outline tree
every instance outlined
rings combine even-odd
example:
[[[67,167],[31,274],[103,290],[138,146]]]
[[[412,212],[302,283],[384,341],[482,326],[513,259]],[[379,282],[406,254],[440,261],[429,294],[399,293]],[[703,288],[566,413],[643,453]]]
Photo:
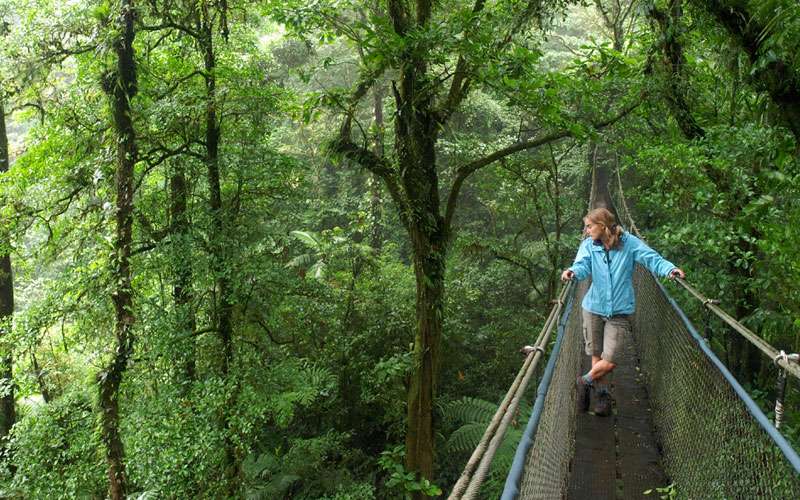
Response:
[[[757,88],[767,92],[775,104],[785,124],[792,132],[797,140],[800,141],[800,70],[795,62],[789,59],[791,52],[797,53],[796,38],[793,42],[791,37],[797,34],[797,17],[796,6],[791,2],[756,2],[744,0],[724,0],[702,1],[694,0],[693,4],[699,9],[708,12],[730,35],[746,54],[752,66],[751,77]],[[781,17],[788,14],[789,18],[784,29],[775,28],[782,25]],[[789,36],[785,37],[775,36],[782,32]],[[781,43],[772,38],[783,39],[786,43]]]
[[[7,339],[11,331],[14,309],[14,286],[10,254],[7,237],[1,237],[0,242],[0,339]],[[0,440],[7,437],[16,420],[15,397],[12,374],[13,362],[11,345],[5,345],[0,356],[0,390],[2,394],[0,398]],[[0,95],[0,175],[7,172],[10,164],[8,138],[6,128],[5,99]]]
[[[360,75],[353,91],[348,96],[334,95],[329,99],[339,105],[344,118],[337,138],[331,143],[331,150],[383,179],[410,242],[416,285],[416,319],[413,372],[410,376],[407,401],[406,468],[428,479],[433,477],[434,459],[433,408],[442,337],[445,264],[448,248],[454,237],[454,222],[461,188],[471,175],[503,158],[575,135],[580,127],[562,128],[519,139],[493,152],[442,172],[437,159],[437,144],[442,131],[474,88],[485,87],[513,99],[524,99],[548,84],[535,77],[537,27],[562,6],[562,2],[500,2],[494,5],[478,0],[473,4],[458,2],[446,5],[424,0],[412,3],[401,0],[390,0],[384,4],[373,4],[363,13],[355,3],[352,11],[335,11],[329,6],[321,7],[319,17],[307,15],[300,6],[288,5],[302,14],[281,18],[298,26],[316,25],[326,32],[341,33],[361,48]],[[359,104],[382,74],[391,72],[395,111],[391,124],[394,134],[393,155],[379,157],[367,146],[369,138],[354,135]],[[441,201],[440,175],[452,176],[445,203]],[[605,126],[627,113],[629,107],[609,118],[597,120],[594,126]],[[545,117],[558,124],[558,116]]]
[[[103,83],[111,102],[116,140],[117,157],[115,181],[116,191],[116,231],[113,244],[112,297],[115,313],[114,331],[116,344],[106,368],[98,374],[100,394],[102,436],[108,464],[109,496],[115,500],[122,500],[128,494],[124,460],[124,448],[119,432],[119,389],[133,351],[133,301],[131,262],[134,197],[134,167],[138,159],[138,151],[133,123],[131,102],[137,91],[136,65],[133,45],[135,35],[134,24],[135,14],[133,0],[122,0],[118,12],[118,33],[112,46],[116,57],[116,68],[108,72]]]

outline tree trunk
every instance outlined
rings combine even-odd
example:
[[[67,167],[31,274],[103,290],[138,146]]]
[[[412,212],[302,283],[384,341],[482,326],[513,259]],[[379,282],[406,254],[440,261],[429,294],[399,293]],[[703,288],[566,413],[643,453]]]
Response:
[[[134,322],[130,262],[132,238],[134,182],[134,167],[138,155],[131,112],[130,102],[136,92],[136,72],[133,47],[135,33],[133,0],[122,0],[119,18],[121,23],[119,35],[114,44],[117,60],[116,72],[108,82],[107,90],[111,97],[115,130],[117,138],[116,197],[116,232],[114,240],[113,285],[112,299],[115,311],[115,328],[116,346],[108,364],[98,376],[101,408],[101,438],[105,447],[108,467],[109,495],[113,500],[123,500],[127,492],[123,444],[119,434],[119,388],[133,348],[132,326]]]
[[[445,256],[448,235],[440,209],[435,147],[437,136],[437,124],[431,112],[431,101],[423,94],[425,65],[419,62],[405,69],[398,98],[398,111],[396,121],[396,155],[400,162],[401,180],[409,205],[407,229],[411,240],[417,292],[416,311],[416,329],[414,347],[414,366],[408,393],[406,452],[406,468],[428,479],[433,479],[434,438],[432,416],[443,323],[443,309]]]
[[[800,141],[800,71],[789,62],[776,57],[765,64],[756,66],[750,77],[756,87],[769,94],[786,126],[791,130],[797,140]],[[759,59],[762,46],[770,36],[763,36],[770,30],[758,22],[746,9],[746,2],[737,1],[711,0],[702,1],[694,0],[694,4],[700,9],[707,11],[723,26],[747,55],[751,63],[755,65]]]
[[[31,350],[31,361],[34,372],[35,377],[41,393],[44,403],[49,403],[52,399],[50,393],[43,375],[43,371],[40,367],[37,359],[35,354],[35,350]]]
[[[212,222],[212,232],[210,244],[216,285],[216,295],[215,314],[217,330],[222,346],[223,353],[221,370],[223,378],[227,383],[233,358],[232,323],[231,282],[226,270],[227,262],[225,247],[226,216],[222,201],[219,161],[219,146],[221,139],[220,125],[217,113],[216,86],[216,61],[213,40],[213,25],[207,5],[204,1],[201,12],[203,29],[201,43],[203,48],[206,89],[206,161],[210,198],[209,202]],[[222,421],[224,435],[225,461],[225,477],[231,495],[235,487],[232,480],[235,474],[235,450],[230,434],[230,426],[229,411],[233,403],[233,397],[229,395]]]
[[[0,336],[4,337],[10,333],[13,318],[14,304],[13,276],[10,256],[6,247],[5,234],[4,238],[0,240]],[[4,442],[16,420],[14,390],[12,373],[13,361],[10,347],[0,361],[0,376],[2,387],[7,387],[9,391],[0,398],[0,445]],[[4,102],[0,98],[0,174],[7,172],[10,164],[9,150],[5,119]]]
[[[171,208],[170,206],[172,248],[176,269],[175,282],[173,288],[173,296],[177,328],[184,358],[182,369],[186,389],[196,378],[195,341],[192,334],[196,329],[196,318],[192,308],[193,294],[191,289],[192,285],[192,270],[189,241],[189,221],[187,211],[187,191],[186,178],[183,164],[178,160],[174,166],[174,170],[170,180]]]
[[[756,378],[760,369],[762,359],[760,350],[737,332],[731,330],[732,340],[732,351],[731,356],[734,361],[734,373],[737,379],[744,383],[752,383]],[[755,277],[753,267],[736,267],[729,264],[730,274],[737,278],[738,284],[734,290],[735,310],[735,316],[739,321],[743,321],[754,313],[760,305],[759,297],[754,293],[751,284]],[[746,238],[739,238],[734,248],[744,253],[750,252],[754,255],[758,255],[758,248]],[[751,228],[748,235],[754,242],[759,240],[763,237],[757,229]]]
[[[436,234],[427,234],[422,228],[416,227],[411,230],[414,247],[414,268],[416,280],[416,330],[414,346],[414,368],[408,394],[407,432],[406,439],[406,469],[420,473],[423,478],[433,479],[434,438],[432,417],[439,360],[439,352],[443,328],[443,313],[445,253]]]
[[[380,251],[382,247],[383,238],[381,222],[381,204],[380,181],[375,174],[370,174],[368,181],[370,196],[370,246],[375,250]],[[383,90],[380,86],[376,86],[374,93],[375,138],[374,147],[374,153],[380,158],[385,157],[384,144],[384,133],[383,100],[384,94]]]

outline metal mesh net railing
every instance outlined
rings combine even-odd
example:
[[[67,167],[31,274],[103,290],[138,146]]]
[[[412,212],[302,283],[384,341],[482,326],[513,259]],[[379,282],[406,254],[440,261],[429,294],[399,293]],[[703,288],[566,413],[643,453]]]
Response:
[[[520,498],[531,499],[547,499],[560,498],[567,484],[570,462],[573,456],[575,428],[575,377],[579,370],[581,357],[583,351],[582,344],[580,302],[586,289],[586,282],[577,288],[570,314],[564,328],[559,354],[555,366],[534,440],[527,456],[525,470],[520,486]]]
[[[653,420],[663,449],[662,464],[680,496],[690,498],[795,498],[800,488],[800,476],[765,428],[766,419],[760,411],[748,406],[709,355],[704,352],[653,276],[638,266],[633,276],[637,299],[637,312],[634,316],[634,330],[639,349],[641,364],[649,390]],[[759,423],[757,415],[764,419]]]
[[[766,418],[734,380],[728,379],[712,353],[700,347],[701,339],[693,334],[657,281],[647,270],[637,266],[634,276],[637,304],[633,332],[648,389],[656,434],[663,451],[662,464],[679,498],[796,498],[800,487],[796,453],[790,448],[785,455],[779,446],[788,447],[782,437],[772,431]],[[575,415],[575,376],[579,372],[582,348],[580,296],[586,287],[580,286],[564,330],[564,336],[538,427],[526,460],[518,498],[543,499],[561,498],[565,496],[574,450],[576,420]]]

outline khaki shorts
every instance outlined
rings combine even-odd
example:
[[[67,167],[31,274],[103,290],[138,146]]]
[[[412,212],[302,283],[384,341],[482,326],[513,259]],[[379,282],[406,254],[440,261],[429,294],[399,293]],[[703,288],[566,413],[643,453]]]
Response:
[[[583,331],[586,354],[590,356],[598,356],[602,359],[616,364],[622,344],[625,335],[631,331],[631,315],[616,315],[608,318],[595,314],[583,309]]]

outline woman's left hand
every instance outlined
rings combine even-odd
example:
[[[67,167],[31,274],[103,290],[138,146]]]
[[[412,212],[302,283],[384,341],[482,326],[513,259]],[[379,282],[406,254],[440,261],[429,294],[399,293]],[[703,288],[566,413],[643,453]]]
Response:
[[[678,278],[685,279],[685,273],[682,269],[678,268],[674,268],[670,273],[669,278],[672,279]]]

